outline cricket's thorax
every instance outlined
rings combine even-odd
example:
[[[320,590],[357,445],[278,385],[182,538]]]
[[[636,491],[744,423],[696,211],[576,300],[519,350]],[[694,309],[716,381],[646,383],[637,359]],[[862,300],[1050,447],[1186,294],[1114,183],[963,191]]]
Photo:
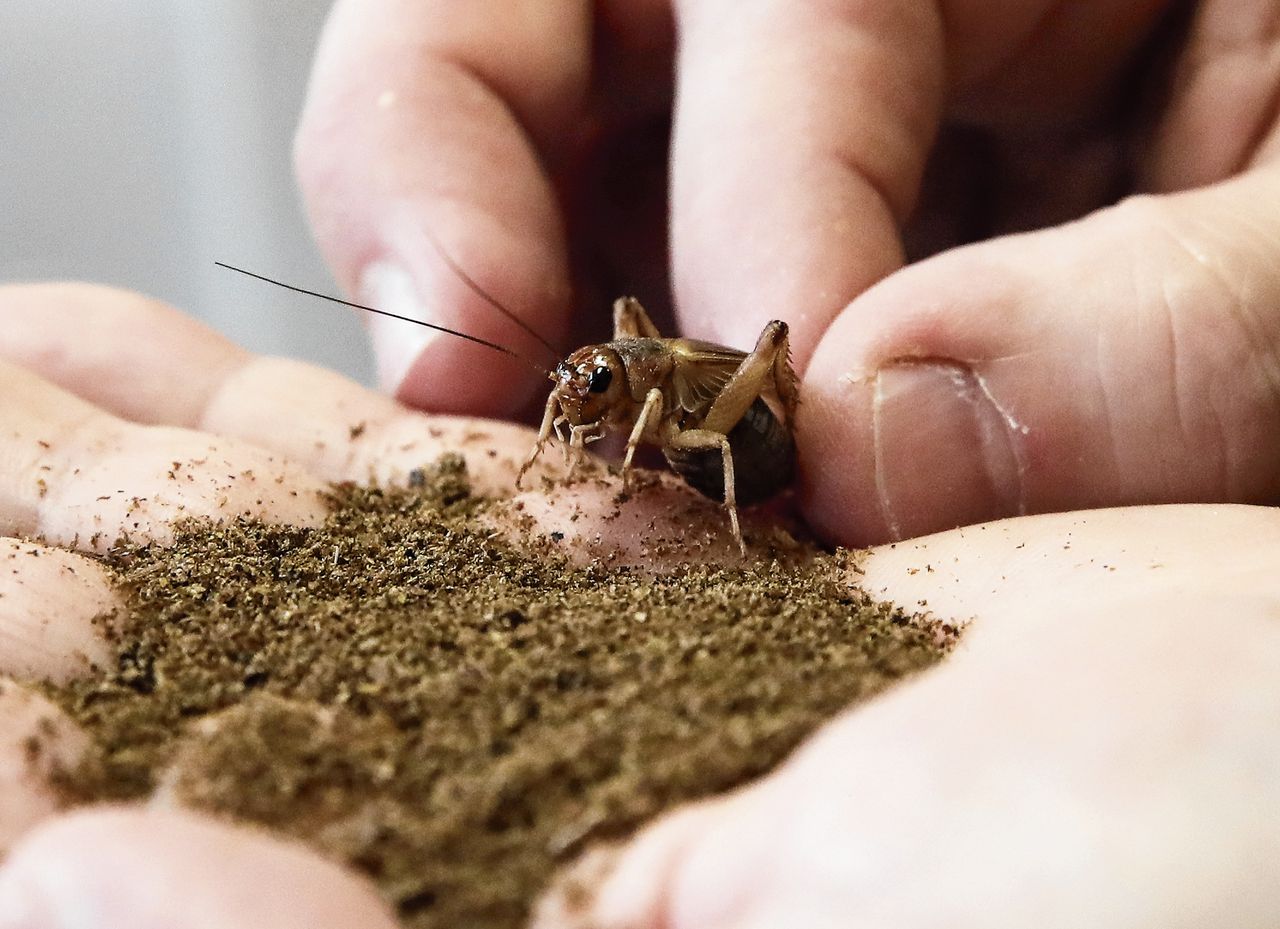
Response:
[[[655,387],[662,387],[668,383],[676,360],[664,340],[644,338],[632,338],[607,343],[607,347],[616,352],[626,369],[628,385],[631,399],[639,404],[643,402],[649,390]]]

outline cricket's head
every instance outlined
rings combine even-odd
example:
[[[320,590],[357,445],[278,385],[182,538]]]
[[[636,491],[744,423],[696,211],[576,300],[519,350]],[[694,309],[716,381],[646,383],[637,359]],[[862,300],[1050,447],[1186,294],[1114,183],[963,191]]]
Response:
[[[578,349],[558,365],[551,375],[554,386],[552,391],[564,416],[571,425],[578,426],[603,422],[625,396],[627,379],[625,365],[617,352],[608,347],[596,345]]]

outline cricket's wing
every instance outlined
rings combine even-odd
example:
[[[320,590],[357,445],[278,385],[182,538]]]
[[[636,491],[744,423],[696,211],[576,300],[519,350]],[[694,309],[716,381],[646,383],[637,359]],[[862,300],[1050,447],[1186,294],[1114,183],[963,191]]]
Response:
[[[672,339],[669,344],[675,360],[672,377],[677,402],[682,409],[697,416],[704,415],[746,357],[747,353],[712,343],[690,339]]]

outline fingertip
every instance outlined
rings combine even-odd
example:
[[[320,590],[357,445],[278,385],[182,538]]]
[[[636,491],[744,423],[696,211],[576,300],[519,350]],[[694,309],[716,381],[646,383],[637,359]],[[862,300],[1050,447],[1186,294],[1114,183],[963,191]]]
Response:
[[[795,433],[799,462],[798,501],[806,520],[819,537],[838,544],[854,547],[894,537],[893,516],[885,511],[876,481],[877,461],[870,410],[874,376],[849,372],[829,373],[821,357],[821,347],[801,387],[801,400],[796,409]]]
[[[384,332],[375,336],[375,354],[381,349],[389,351],[384,360],[379,354],[379,372],[383,375],[382,386],[400,402],[413,409],[468,416],[480,416],[514,419],[527,410],[543,379],[519,360],[497,356],[483,347],[453,344],[448,340],[411,338],[403,344]],[[394,378],[402,365],[404,373],[398,381]]]
[[[231,826],[193,814],[164,810],[103,808],[82,810],[53,820],[31,832],[15,847],[0,873],[0,928],[5,929],[71,929],[88,925],[154,929],[196,923],[206,929],[235,929],[249,925],[264,929],[307,929],[318,926],[346,929],[396,929],[394,916],[364,880],[293,843],[252,828]]]
[[[525,408],[548,369],[557,363],[570,300],[560,239],[544,240],[466,207],[437,212],[425,220],[406,206],[388,226],[387,244],[361,268],[358,278],[359,297],[365,305],[403,318],[372,314],[369,321],[381,387],[411,407],[449,413],[509,416]],[[404,321],[416,320],[453,330],[453,334]],[[492,344],[479,345],[469,339],[479,339]]]
[[[803,445],[808,462],[801,496],[819,531],[850,546],[913,537],[924,533],[1024,513],[1027,507],[1025,484],[1027,452],[1023,427],[991,394],[983,376],[971,366],[947,358],[924,361],[895,361],[883,364],[859,386],[839,383],[848,373],[837,377],[825,392],[815,387],[800,433],[818,439]]]
[[[103,620],[121,604],[106,570],[99,563],[73,553],[18,539],[0,539],[0,673],[24,679],[63,683],[96,666],[105,666],[113,655],[105,637],[111,625]]]
[[[0,677],[0,860],[18,838],[41,821],[57,812],[62,805],[61,798],[51,782],[54,775],[74,767],[89,745],[89,738],[58,707],[33,691]],[[0,903],[0,926],[6,926],[3,907]]]
[[[865,546],[1024,512],[1028,506],[1026,477],[1032,453],[1020,404],[991,376],[1002,360],[1034,348],[1018,342],[1020,331],[1010,317],[1016,316],[1020,277],[977,251],[960,250],[898,272],[853,302],[822,337],[805,377],[795,426],[801,464],[800,501],[807,518],[823,537],[843,545]]]
[[[128,420],[145,423],[194,424],[213,384],[247,360],[247,353],[201,323],[155,299],[109,286],[76,282],[8,285],[0,289],[0,314],[6,321],[0,332],[0,357]]]
[[[692,925],[674,914],[680,903],[673,895],[683,860],[702,834],[713,827],[719,801],[712,800],[675,811],[649,826],[625,845],[594,847],[561,872],[535,908],[530,929],[646,929]]]

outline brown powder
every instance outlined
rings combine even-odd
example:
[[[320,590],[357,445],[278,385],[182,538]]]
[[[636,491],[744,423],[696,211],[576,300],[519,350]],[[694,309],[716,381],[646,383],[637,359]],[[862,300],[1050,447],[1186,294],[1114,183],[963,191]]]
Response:
[[[941,659],[955,630],[875,603],[836,579],[847,555],[816,555],[802,567],[756,562],[734,570],[697,566],[668,577],[521,557],[479,527],[459,459],[444,459],[405,490],[340,488],[332,517],[319,529],[269,527],[255,523],[185,525],[172,547],[124,547],[110,557],[128,601],[114,669],[48,692],[95,736],[99,749],[66,784],[76,800],[139,798],[161,789],[191,806],[262,824],[301,839],[370,875],[410,926],[515,929],[555,870],[592,841],[621,838],[665,808],[741,784],[771,769],[812,730],[838,711]]]

